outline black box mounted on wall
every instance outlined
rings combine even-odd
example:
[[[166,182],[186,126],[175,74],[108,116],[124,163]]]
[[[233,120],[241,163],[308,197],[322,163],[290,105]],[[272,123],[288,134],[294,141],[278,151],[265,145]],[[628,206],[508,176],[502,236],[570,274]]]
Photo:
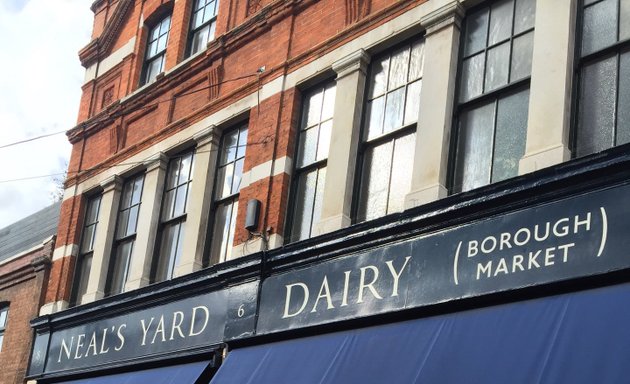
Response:
[[[248,200],[247,206],[245,222],[245,229],[252,232],[258,228],[259,223],[258,221],[260,213],[261,205],[261,201],[254,199]]]

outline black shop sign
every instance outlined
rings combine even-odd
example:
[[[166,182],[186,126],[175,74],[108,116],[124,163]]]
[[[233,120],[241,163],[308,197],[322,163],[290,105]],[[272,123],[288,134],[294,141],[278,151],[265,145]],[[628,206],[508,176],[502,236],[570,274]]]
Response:
[[[257,334],[263,334],[419,307],[613,271],[630,267],[630,186],[625,185],[589,193],[492,217],[457,227],[423,235],[413,239],[361,252],[271,277],[263,282]]]

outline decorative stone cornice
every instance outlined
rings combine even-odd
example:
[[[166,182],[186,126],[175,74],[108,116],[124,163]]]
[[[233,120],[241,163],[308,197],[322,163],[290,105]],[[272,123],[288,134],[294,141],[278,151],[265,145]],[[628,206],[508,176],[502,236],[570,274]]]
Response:
[[[104,194],[115,190],[120,191],[122,188],[122,180],[119,176],[115,175],[104,180],[100,185],[103,189]]]
[[[152,156],[144,162],[146,169],[147,173],[157,169],[165,170],[167,166],[168,162],[168,157],[164,153],[160,152]]]
[[[421,25],[425,28],[427,36],[453,24],[455,24],[458,28],[461,26],[461,22],[465,15],[465,9],[458,0],[455,0],[429,13],[420,20]]]
[[[367,67],[370,62],[370,57],[365,50],[361,49],[349,55],[334,63],[333,62],[332,69],[338,74],[338,78],[343,77],[356,71],[362,71],[363,73],[367,73]]]
[[[46,256],[38,256],[31,261],[31,265],[34,271],[35,272],[37,272],[47,269],[51,266],[52,262],[50,258]]]
[[[110,52],[115,40],[124,24],[126,17],[125,17],[135,0],[119,0],[119,4],[115,9],[104,29],[103,33],[98,37],[92,40],[87,46],[80,50],[79,56],[82,66],[87,68],[97,61],[102,59],[106,54]],[[98,6],[99,1],[95,1],[92,5],[92,10],[95,11]]]
[[[214,125],[210,125],[210,126],[197,133],[193,135],[193,139],[196,143],[198,147],[199,147],[214,143],[214,144],[218,144],[219,136],[217,133],[216,127]]]

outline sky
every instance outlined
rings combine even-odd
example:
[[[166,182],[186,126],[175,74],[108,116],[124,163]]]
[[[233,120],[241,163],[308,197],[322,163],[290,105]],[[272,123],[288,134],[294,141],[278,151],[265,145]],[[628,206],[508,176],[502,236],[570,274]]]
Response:
[[[27,139],[71,129],[76,125],[81,89],[85,72],[78,58],[78,51],[89,43],[93,17],[90,0],[0,0],[0,229],[53,203],[52,195],[63,176],[68,163],[71,147],[64,133],[18,145],[3,146]],[[18,181],[11,180],[44,175],[55,175]]]

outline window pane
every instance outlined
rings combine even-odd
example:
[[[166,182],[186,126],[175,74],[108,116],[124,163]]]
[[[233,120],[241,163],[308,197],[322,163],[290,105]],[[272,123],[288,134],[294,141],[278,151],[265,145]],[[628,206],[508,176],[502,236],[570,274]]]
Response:
[[[247,127],[241,127],[239,131],[238,142],[237,153],[236,158],[243,158],[245,155],[247,147],[247,137],[248,131]]]
[[[199,28],[203,23],[203,9],[196,11],[193,16],[193,24],[192,22],[193,29]]]
[[[170,189],[174,188],[177,182],[179,174],[180,164],[180,158],[175,158],[170,161],[169,166],[166,183],[166,189]]]
[[[607,149],[613,145],[613,134],[615,114],[616,91],[617,59],[616,55],[584,67],[582,73],[582,86],[580,102],[579,124],[577,135],[577,156],[581,156]]]
[[[134,242],[132,241],[127,241],[118,245],[115,255],[115,259],[112,268],[113,268],[110,277],[110,286],[108,291],[108,295],[111,295],[123,292],[125,284],[127,280],[128,271]]]
[[[330,146],[331,133],[332,129],[332,125],[333,121],[329,120],[321,125],[320,128],[317,152],[317,161],[322,160],[327,158]]]
[[[87,286],[89,275],[91,269],[92,255],[91,253],[80,257],[77,267],[77,272],[75,272],[74,283],[75,287],[73,293],[73,304],[77,304],[80,303],[83,296],[87,290]]]
[[[382,96],[376,99],[375,99],[367,104],[368,127],[367,132],[367,140],[381,135],[383,131],[383,123],[385,104],[385,96]]]
[[[506,39],[511,36],[513,11],[513,0],[502,0],[494,3],[491,8],[490,22],[489,39],[488,45],[493,45]]]
[[[626,144],[630,142],[630,52],[624,52],[620,58],[619,81],[618,115],[617,126],[617,140],[616,145]]]
[[[174,257],[169,265],[170,274],[168,278],[172,278],[174,273],[175,268],[179,265],[181,257],[183,245],[185,230],[185,226],[183,221],[179,226],[179,232],[178,237],[177,246]]]
[[[324,97],[322,113],[321,117],[322,121],[333,117],[334,110],[334,106],[336,94],[336,88],[334,82],[333,84],[328,85],[325,90]]]
[[[409,81],[413,81],[422,77],[423,70],[424,48],[424,40],[413,43],[411,50],[411,56],[409,76]]]
[[[422,80],[418,80],[408,86],[407,91],[407,95],[406,102],[405,111],[404,126],[418,121],[419,110],[420,94],[421,90]]]
[[[233,130],[233,131],[224,136],[223,148],[221,161],[221,165],[222,165],[235,160],[237,151],[237,147],[238,143],[237,141],[238,137],[238,130]]]
[[[170,27],[170,17],[171,16],[167,17],[160,23],[160,35],[166,35]]]
[[[208,35],[208,41],[210,41],[214,40],[215,33],[216,29],[216,22],[214,21],[209,25],[210,27],[210,29]]]
[[[402,126],[404,107],[405,88],[401,88],[397,90],[392,92],[387,95],[387,99],[385,113],[384,132],[389,132],[398,128]]]
[[[619,35],[619,40],[622,41],[630,38],[630,0],[620,0],[620,12]]]
[[[485,87],[484,91],[487,92],[507,84],[508,80],[510,49],[510,43],[506,41],[506,43],[491,49],[488,52],[487,66],[485,83]]]
[[[93,250],[93,242],[95,233],[96,225],[90,225],[84,229],[81,248],[81,252],[88,252]]]
[[[145,78],[145,83],[147,83],[153,81],[162,70],[163,57],[160,56],[152,60],[148,65],[147,72]]]
[[[139,210],[139,205],[135,205],[137,206],[132,207],[129,212],[129,219],[127,229],[127,235],[130,235],[136,232],[137,228],[137,222]]]
[[[372,78],[370,82],[369,99],[374,98],[381,95],[386,92],[387,86],[387,81],[389,70],[389,57],[385,57],[379,61],[376,61],[371,64]]]
[[[225,260],[230,260],[234,241],[235,227],[238,209],[238,200],[235,200],[232,206],[231,221],[228,235],[225,248],[226,246]]]
[[[525,144],[527,128],[528,107],[529,97],[529,90],[526,90],[506,97],[498,101],[496,132],[495,135],[494,156],[492,174],[492,182],[497,182],[517,175],[519,162],[525,151]]]
[[[468,59],[464,60],[462,70],[462,89],[460,97],[460,101],[466,101],[482,94],[482,89],[484,74],[484,68],[485,54],[481,53]]]
[[[97,222],[100,205],[101,198],[99,195],[98,197],[91,199],[88,203],[87,213],[86,216],[86,225],[91,224]]]
[[[536,0],[516,0],[515,7],[514,34],[518,34],[527,30],[531,28],[534,28],[535,16]]]
[[[155,42],[158,38],[160,33],[160,25],[157,25],[151,30],[150,35],[150,40],[151,42]]]
[[[205,22],[213,18],[214,16],[214,8],[213,4],[210,4],[206,6],[204,10],[204,16],[203,18],[204,22]]]
[[[292,241],[296,241],[308,238],[310,237],[313,217],[313,208],[315,201],[315,197],[317,185],[317,169],[307,173],[301,174],[298,183],[296,195],[295,214],[293,220],[293,224],[291,233]]]
[[[164,35],[159,38],[156,45],[157,47],[157,51],[160,52],[164,51],[166,49],[167,43],[167,35]]]
[[[489,16],[488,12],[488,8],[484,8],[468,16],[466,23],[465,46],[465,56],[475,53],[481,50],[486,46],[488,23]]]
[[[231,253],[233,241],[235,222],[238,204],[238,200],[233,203],[229,202],[225,203],[218,206],[216,211],[212,241],[212,258],[217,260],[220,262],[228,260]]]
[[[317,92],[309,97],[307,101],[307,107],[305,108],[306,114],[306,127],[310,127],[320,122],[321,113],[323,100],[323,88]]]
[[[215,218],[212,239],[211,238],[212,245],[211,256],[219,262],[225,261],[224,257],[225,253],[225,240],[224,240],[229,232],[229,225],[231,213],[231,204],[229,203],[217,206],[215,214]]]
[[[132,181],[125,183],[124,187],[123,188],[121,199],[121,207],[123,208],[127,208],[131,206],[132,195],[133,191],[133,179]]]
[[[462,114],[460,120],[456,166],[455,184],[454,188],[458,191],[466,191],[487,184],[490,180],[490,174],[494,120],[494,102],[492,102],[463,113]]]
[[[366,151],[364,160],[363,169],[358,216],[358,220],[362,221],[380,217],[386,214],[388,198],[393,146],[393,142],[390,141],[378,146],[370,148]]]
[[[4,308],[0,310],[0,329],[4,329],[6,326],[6,322],[7,318],[8,310],[7,308]]]
[[[239,193],[240,189],[241,181],[243,170],[244,159],[241,159],[235,162],[235,163],[233,179],[232,183],[231,194]]]
[[[315,194],[315,198],[313,212],[313,216],[311,226],[311,236],[313,235],[313,231],[314,227],[320,220],[323,202],[323,198],[324,190],[326,175],[326,167],[318,169],[317,185]]]
[[[140,203],[143,185],[144,178],[144,176],[137,177],[133,183],[133,190],[132,195],[131,204],[135,205]]]
[[[173,278],[173,270],[177,260],[179,259],[179,254],[181,251],[181,243],[183,239],[183,227],[185,223],[181,222],[181,223],[178,222],[164,227],[162,234],[162,238],[156,273],[154,281],[158,282]]]
[[[164,221],[174,217],[173,212],[174,205],[175,201],[175,190],[170,190],[165,193],[163,206],[162,209],[162,220]]]
[[[182,157],[180,165],[180,168],[178,184],[180,185],[190,180],[191,176],[192,155],[187,155]]]
[[[316,126],[300,133],[300,143],[298,159],[298,166],[301,167],[313,163],[315,159],[317,151],[317,139],[318,127]]]
[[[617,4],[616,0],[605,0],[601,2],[585,8],[584,12],[582,46],[582,56],[599,50],[616,42],[617,32]]]
[[[178,216],[186,212],[186,204],[187,198],[188,186],[186,183],[185,185],[178,187],[176,191],[175,207],[174,212],[174,216]]]
[[[230,163],[224,167],[219,168],[219,175],[218,182],[219,192],[218,199],[222,199],[231,195],[232,183],[232,178],[234,174],[234,163]]]
[[[209,40],[210,26],[206,26],[199,30],[194,33],[191,45],[191,55],[201,51],[205,49]]]
[[[412,172],[412,167],[410,166],[413,162],[415,143],[415,133],[412,133],[395,140],[390,186],[390,190],[387,209],[387,213],[400,212],[404,210],[404,198],[410,192]]]
[[[397,88],[407,83],[409,60],[410,54],[408,45],[392,53],[390,67],[390,72],[389,79],[388,90],[392,90]]]
[[[531,75],[531,71],[533,47],[533,39],[534,33],[531,32],[514,39],[513,44],[513,48],[511,68],[511,82],[527,77]]]
[[[126,236],[128,232],[129,211],[130,210],[126,209],[124,210],[119,212],[118,222],[118,226],[116,234],[117,234],[116,238],[121,238]]]

